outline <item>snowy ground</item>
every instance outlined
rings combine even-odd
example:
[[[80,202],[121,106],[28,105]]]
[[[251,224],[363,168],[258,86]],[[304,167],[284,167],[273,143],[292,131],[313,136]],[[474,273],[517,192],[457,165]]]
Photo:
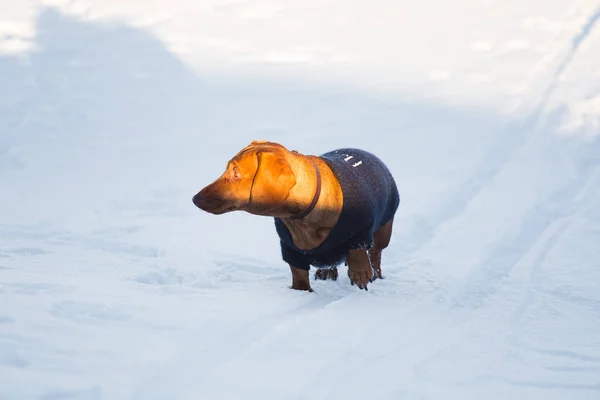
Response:
[[[215,0],[205,1],[0,1],[0,399],[600,399],[600,105],[600,6],[592,0],[499,2],[429,0],[417,2],[309,0],[303,2]],[[253,139],[269,139],[313,155],[338,147],[357,146],[374,152],[387,162],[396,177],[402,197],[391,246],[383,255],[384,280],[375,282],[366,293],[350,286],[343,268],[338,282],[314,282],[315,294],[292,292],[288,267],[281,262],[272,220],[238,213],[216,217],[194,208],[191,195],[220,174],[227,159]]]

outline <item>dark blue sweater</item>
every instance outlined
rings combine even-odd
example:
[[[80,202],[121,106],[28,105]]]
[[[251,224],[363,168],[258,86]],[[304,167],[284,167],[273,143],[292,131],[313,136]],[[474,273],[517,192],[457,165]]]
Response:
[[[373,233],[392,219],[400,203],[399,193],[395,182],[390,172],[380,159],[368,152],[361,150],[348,148],[333,151],[321,155],[321,159],[327,163],[339,181],[343,194],[343,207],[338,221],[326,239],[319,247],[306,251],[301,250],[296,247],[289,231],[280,218],[275,217],[275,226],[279,236],[283,260],[296,268],[309,270],[311,265],[321,268],[335,267],[345,261],[349,249],[370,248],[373,244]]]

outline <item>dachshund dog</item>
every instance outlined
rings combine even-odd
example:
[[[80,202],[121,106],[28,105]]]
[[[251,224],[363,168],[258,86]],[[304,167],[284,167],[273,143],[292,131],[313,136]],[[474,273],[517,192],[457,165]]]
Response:
[[[193,197],[193,203],[202,210],[217,215],[235,211],[243,211],[256,215],[273,217],[280,243],[282,258],[291,268],[293,289],[312,291],[309,278],[310,265],[317,267],[315,279],[338,279],[337,266],[344,262],[348,267],[348,276],[352,284],[366,290],[369,282],[382,277],[381,266],[382,250],[389,246],[393,221],[400,202],[400,196],[395,182],[390,172],[380,159],[368,152],[357,149],[339,149],[318,156],[304,155],[294,150],[290,151],[280,144],[267,141],[253,141],[228,161],[225,172],[212,183],[205,187]]]

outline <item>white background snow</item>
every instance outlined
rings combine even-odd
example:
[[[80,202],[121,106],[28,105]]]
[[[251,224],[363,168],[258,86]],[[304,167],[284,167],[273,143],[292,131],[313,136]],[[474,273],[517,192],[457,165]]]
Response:
[[[0,1],[0,399],[600,399],[600,4],[592,0],[453,1],[319,0],[147,0]],[[337,282],[313,282],[315,293],[293,292],[288,268],[281,260],[272,219],[237,213],[214,217],[193,207],[191,196],[221,173],[227,160],[253,139],[269,139],[308,154],[319,154],[338,147],[357,146],[378,154],[394,172],[402,197],[391,245],[383,254],[384,280],[371,284],[367,293],[349,285],[344,267]]]

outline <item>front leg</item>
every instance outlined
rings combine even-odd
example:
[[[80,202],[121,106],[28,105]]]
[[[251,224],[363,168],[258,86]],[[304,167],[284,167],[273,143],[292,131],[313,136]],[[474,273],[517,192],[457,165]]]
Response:
[[[347,260],[348,268],[348,275],[352,284],[356,284],[361,289],[369,290],[367,288],[368,283],[372,280],[373,273],[367,249],[353,249],[348,252]]]
[[[313,292],[313,291],[310,285],[309,276],[309,271],[293,267],[294,266],[290,265],[292,276],[292,289]]]

